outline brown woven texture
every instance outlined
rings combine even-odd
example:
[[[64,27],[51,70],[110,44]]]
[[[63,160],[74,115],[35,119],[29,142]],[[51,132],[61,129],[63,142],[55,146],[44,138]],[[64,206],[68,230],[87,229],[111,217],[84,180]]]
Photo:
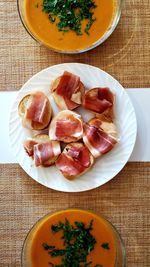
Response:
[[[117,28],[110,38],[103,44],[97,48],[89,52],[78,55],[64,55],[53,52],[44,47],[40,47],[27,33],[23,27],[20,21],[17,10],[17,0],[0,0],[0,37],[0,72],[1,76],[0,83],[0,90],[16,90],[20,88],[24,82],[28,80],[33,75],[42,69],[55,64],[67,62],[81,62],[97,66],[103,69],[118,79],[124,87],[150,87],[150,17],[150,7],[149,0],[125,0],[123,4],[122,16],[119,24]]]
[[[121,173],[111,181],[103,186],[97,189],[82,193],[64,193],[51,190],[40,185],[29,177],[17,164],[9,165],[4,164],[0,166],[0,247],[0,267],[10,266],[13,267],[18,267],[22,265],[20,261],[22,245],[28,231],[35,222],[44,215],[53,211],[70,207],[78,207],[86,209],[90,209],[105,216],[116,226],[124,241],[127,254],[127,266],[132,267],[150,267],[150,256],[148,249],[150,234],[149,229],[150,223],[148,215],[149,211],[149,188],[148,188],[150,176],[150,163],[128,163]]]

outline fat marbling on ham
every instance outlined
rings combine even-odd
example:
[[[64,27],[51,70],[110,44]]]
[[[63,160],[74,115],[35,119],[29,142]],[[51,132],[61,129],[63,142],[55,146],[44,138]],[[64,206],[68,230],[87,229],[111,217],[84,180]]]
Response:
[[[34,160],[35,166],[39,166],[42,165],[46,166],[47,164],[49,167],[49,160],[53,158],[54,157],[54,153],[52,143],[51,141],[48,142],[34,145],[34,150],[33,148],[34,154]]]
[[[46,107],[46,104],[48,100],[44,93],[40,92],[36,92],[35,94],[32,94],[32,101],[30,101],[30,104],[26,110],[26,119],[33,120],[31,121],[42,123]]]
[[[115,125],[111,122],[104,122],[98,119],[92,119],[89,123],[85,123],[84,127],[84,131],[83,140],[85,144],[88,148],[92,154],[95,158],[99,157],[102,154],[104,154],[110,151],[114,146],[117,142],[117,134]]]

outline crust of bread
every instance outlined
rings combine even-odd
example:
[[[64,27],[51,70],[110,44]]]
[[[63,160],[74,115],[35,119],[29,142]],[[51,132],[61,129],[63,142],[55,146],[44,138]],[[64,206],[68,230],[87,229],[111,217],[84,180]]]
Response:
[[[59,108],[59,109],[64,110],[64,109],[68,109],[68,108],[64,100],[63,96],[57,94],[56,89],[60,81],[61,77],[61,76],[57,77],[52,83],[51,88],[51,92],[53,97],[55,101],[55,102]],[[81,92],[81,100],[79,104],[79,101],[75,102],[76,103],[79,105],[83,104],[82,103],[85,90],[85,88],[82,82],[80,80],[79,91],[77,92]]]
[[[50,141],[49,136],[46,134],[38,134],[34,136],[33,135],[32,140],[40,144],[41,143],[45,143],[49,141]]]
[[[83,135],[83,122],[81,117],[82,116],[77,113],[73,111],[67,110],[62,110],[64,111],[60,111],[52,120],[49,127],[49,134],[50,140],[56,140],[61,141],[65,143],[68,143],[77,141],[81,139]],[[70,115],[76,118],[77,119],[78,119],[82,126],[82,131],[79,135],[79,136],[70,137],[66,137],[59,139],[55,136],[55,128],[56,130],[55,124],[57,121],[57,119],[66,118],[64,117],[68,115]]]
[[[69,180],[73,180],[79,177],[90,170],[94,163],[94,158],[88,149],[90,156],[90,166],[84,170],[84,171],[79,174],[80,175],[74,176],[73,175],[71,176],[67,174],[69,173],[65,173],[61,171],[64,177]],[[62,153],[67,154],[67,149],[71,147],[72,145],[78,147],[86,146],[82,143],[80,142],[74,142],[69,144],[64,148],[64,149]]]
[[[59,154],[55,155],[52,159],[50,159],[41,166],[46,167],[48,167],[54,164],[57,159],[59,155],[61,152],[60,143],[57,141],[52,141],[50,140],[48,135],[44,134],[39,134],[35,136],[33,136],[32,140],[38,143],[39,144],[45,143],[51,141],[53,146],[54,147],[56,148],[59,153]]]
[[[23,127],[35,130],[42,130],[48,127],[49,124],[51,119],[52,113],[52,109],[49,100],[47,101],[46,105],[45,114],[43,119],[43,123],[36,122],[32,122],[32,124],[27,126],[25,122],[26,122],[25,118],[25,114],[26,110],[30,104],[32,100],[32,94],[33,93],[29,94],[24,97],[23,97],[18,106],[18,111],[20,118],[21,116],[22,122]],[[46,94],[45,96],[47,97]]]

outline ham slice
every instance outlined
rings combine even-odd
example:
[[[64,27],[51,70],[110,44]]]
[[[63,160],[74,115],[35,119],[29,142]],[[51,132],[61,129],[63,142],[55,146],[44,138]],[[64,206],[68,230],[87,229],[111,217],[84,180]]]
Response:
[[[34,162],[36,167],[41,166],[51,166],[56,160],[58,156],[61,153],[60,144],[58,141],[51,141],[48,136],[49,135],[41,134],[40,134],[35,136],[34,135],[33,139],[29,139],[24,142],[24,148],[28,155],[33,158]]]
[[[98,128],[99,128],[110,136],[116,139],[116,140],[118,139],[118,135],[116,126],[113,122],[106,120],[104,119],[106,118],[101,119],[97,118],[95,118],[91,120],[90,119],[89,124]]]
[[[60,112],[55,116],[50,125],[49,132],[49,136],[51,140],[56,140],[66,142],[66,143],[75,141],[81,139],[83,134],[83,125],[82,120],[80,115],[72,111],[68,110],[64,110]]]
[[[54,89],[54,95],[56,100],[61,96],[65,103],[65,105],[68,109],[72,110],[79,106],[81,103],[81,97],[82,95],[80,89],[81,84],[80,79],[80,77],[71,73],[67,71],[64,71],[64,74],[60,77],[59,81]],[[56,93],[58,96],[58,97],[56,97]],[[60,98],[59,100],[60,102]]]
[[[88,148],[94,157],[98,157],[102,154],[104,154],[110,151],[114,146],[117,142],[117,139],[113,136],[105,131],[101,128],[102,124],[102,122],[97,119],[95,119],[90,122],[84,125],[84,131],[83,140],[85,144]]]
[[[82,125],[78,122],[80,121],[76,120],[71,116],[65,119],[66,120],[61,120],[56,122],[56,133],[55,133],[58,138],[65,137],[71,137],[69,136],[75,137],[76,133],[78,133],[82,131]]]
[[[88,169],[93,163],[93,158],[88,149],[81,143],[72,143],[68,145],[67,145],[62,153],[58,158],[56,162],[56,165],[61,172],[62,172],[65,177],[71,179],[75,177],[76,176],[80,175]]]
[[[85,168],[77,161],[74,161],[70,156],[69,158],[66,154],[62,153],[58,158],[56,162],[56,165],[58,169],[62,172],[63,172],[64,176],[68,175],[71,176],[76,176],[83,172]]]
[[[75,146],[71,146],[67,151],[67,155],[68,155],[74,159],[74,160],[79,162],[80,164],[86,168],[90,166],[90,155],[88,149],[84,146],[80,147],[80,148]]]
[[[35,92],[37,93],[32,94],[32,99],[29,104],[29,105],[26,110],[25,119],[29,120],[33,122],[43,123],[43,119],[45,114],[46,105],[48,101],[48,100],[44,93],[40,92]]]
[[[90,110],[94,112],[101,113],[105,112],[105,111],[113,106],[114,100],[114,96],[112,92],[111,92],[109,88],[95,88],[86,92],[83,101],[83,105],[85,108]]]
[[[33,156],[33,152],[34,146],[35,144],[36,146],[37,142],[31,139],[24,141],[23,145],[25,150],[29,156]]]
[[[48,164],[49,167],[48,161],[54,157],[53,147],[51,142],[45,142],[47,143],[43,143],[34,145],[33,152],[34,150],[34,162],[36,167],[37,165],[37,167],[41,165],[47,166],[46,165]]]
[[[70,99],[72,94],[73,94],[78,91],[80,82],[80,77],[71,73],[67,71],[64,71],[64,73],[61,77],[58,85],[56,91],[57,89],[57,93],[62,96],[65,96]]]

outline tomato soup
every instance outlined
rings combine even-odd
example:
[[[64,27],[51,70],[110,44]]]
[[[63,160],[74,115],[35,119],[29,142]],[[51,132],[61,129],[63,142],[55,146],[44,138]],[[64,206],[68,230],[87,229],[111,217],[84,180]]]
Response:
[[[28,237],[28,244],[25,245],[27,251],[25,252],[28,264],[22,266],[42,267],[46,267],[62,264],[62,256],[56,256],[58,257],[51,256],[47,247],[48,246],[58,248],[63,250],[65,247],[64,242],[62,238],[64,232],[61,230],[54,233],[51,229],[52,225],[55,226],[61,223],[64,223],[67,218],[70,225],[75,225],[75,222],[82,223],[87,227],[89,226],[90,222],[92,222],[92,229],[90,233],[96,241],[93,248],[87,256],[87,262],[92,262],[87,266],[92,267],[98,266],[107,267],[114,267],[118,266],[120,267],[123,265],[116,265],[117,249],[116,241],[115,237],[115,233],[112,226],[105,220],[97,215],[89,211],[74,209],[70,209],[58,212],[46,216],[37,223],[32,229]],[[47,245],[44,250],[43,244]],[[81,266],[84,266],[82,262]]]
[[[29,30],[37,40],[49,47],[53,49],[64,51],[74,51],[81,50],[87,48],[91,46],[99,40],[105,33],[108,29],[111,23],[115,13],[116,8],[115,5],[115,0],[95,0],[96,7],[92,10],[95,21],[93,23],[89,31],[89,35],[84,32],[84,30],[82,35],[77,35],[75,31],[70,30],[66,32],[59,31],[56,23],[51,23],[48,17],[48,14],[42,11],[42,7],[43,1],[41,0],[24,0],[24,17],[26,25]],[[85,26],[83,20],[83,25]]]

